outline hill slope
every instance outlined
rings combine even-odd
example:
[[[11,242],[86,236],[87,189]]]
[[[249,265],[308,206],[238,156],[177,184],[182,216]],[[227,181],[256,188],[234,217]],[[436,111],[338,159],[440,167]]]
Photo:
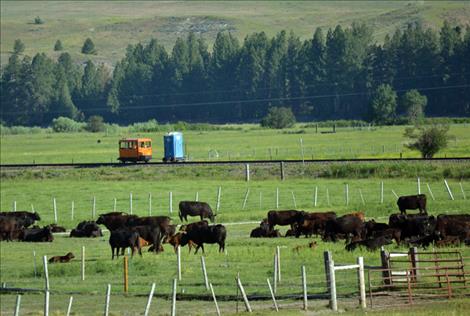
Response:
[[[12,49],[14,40],[20,37],[26,46],[25,52],[29,56],[42,51],[54,57],[53,45],[57,39],[61,39],[65,50],[71,53],[74,59],[85,60],[90,57],[80,54],[81,47],[86,37],[92,37],[99,54],[91,58],[99,62],[113,63],[120,59],[125,53],[127,45],[142,41],[146,41],[153,37],[158,38],[167,48],[171,48],[177,36],[185,36],[190,30],[200,34],[211,44],[217,32],[228,29],[241,39],[251,32],[266,31],[270,36],[283,29],[292,30],[303,38],[309,38],[316,27],[333,27],[338,24],[349,25],[353,22],[366,22],[374,27],[376,39],[380,42],[385,35],[412,22],[420,21],[426,26],[439,28],[445,18],[453,23],[470,24],[470,3],[455,1],[444,2],[424,1],[413,2],[397,1],[374,2],[368,1],[349,2],[309,1],[280,2],[276,1],[230,2],[201,1],[189,2],[159,2],[149,1],[135,2],[89,1],[85,2],[65,1],[1,1],[1,63],[5,64]],[[34,19],[37,15],[46,23],[35,26]]]

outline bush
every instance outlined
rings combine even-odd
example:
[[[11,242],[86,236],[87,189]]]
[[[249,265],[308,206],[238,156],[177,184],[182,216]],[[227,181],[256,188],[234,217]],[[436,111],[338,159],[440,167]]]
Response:
[[[97,115],[96,115],[89,117],[89,118],[86,125],[86,129],[87,131],[95,133],[96,132],[101,132],[105,130],[105,124],[102,117]]]
[[[23,52],[25,48],[25,44],[20,40],[22,39],[16,39],[14,43],[14,45],[13,50],[14,54],[19,54]]]
[[[34,127],[18,126],[13,126],[9,127],[1,125],[0,126],[0,131],[1,135],[12,135],[31,134],[50,133],[53,131],[49,128]]]
[[[43,19],[41,19],[38,15],[36,18],[35,16],[34,23],[34,24],[38,25],[43,24],[45,23]]]
[[[423,158],[431,158],[438,152],[443,149],[447,147],[447,144],[450,137],[447,133],[450,128],[446,125],[439,126],[437,125],[433,125],[428,127],[411,128],[407,128],[405,132],[405,136],[415,141],[405,146],[411,149],[420,151]]]
[[[52,128],[54,132],[61,132],[66,133],[77,132],[82,131],[85,126],[85,124],[83,123],[77,122],[72,119],[65,117],[59,117],[52,120]]]
[[[54,51],[59,51],[63,50],[63,46],[60,40],[57,40],[54,46]]]
[[[290,108],[284,107],[273,107],[269,109],[269,110],[267,115],[263,118],[261,122],[261,126],[264,127],[279,129],[292,127],[296,122],[295,116]]]

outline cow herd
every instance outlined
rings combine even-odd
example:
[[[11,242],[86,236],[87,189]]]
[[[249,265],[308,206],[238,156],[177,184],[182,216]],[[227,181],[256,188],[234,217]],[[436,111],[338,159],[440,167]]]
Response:
[[[397,202],[401,214],[391,214],[387,223],[379,223],[372,219],[366,221],[364,212],[357,212],[339,216],[334,212],[309,212],[294,210],[269,211],[258,227],[252,230],[250,237],[281,237],[280,233],[276,226],[290,226],[285,235],[287,237],[294,236],[298,238],[302,235],[309,238],[313,235],[320,236],[324,242],[330,241],[335,242],[339,239],[344,239],[346,244],[345,250],[352,251],[359,247],[364,247],[372,251],[395,241],[397,245],[403,244],[425,247],[435,243],[436,247],[463,244],[470,245],[470,215],[449,215],[441,214],[436,217],[427,215],[426,204],[426,197],[423,193],[419,195],[400,197]],[[406,214],[406,209],[419,209],[419,214]]]
[[[375,250],[394,241],[398,245],[403,244],[426,247],[432,244],[439,246],[466,244],[470,246],[470,215],[440,215],[436,217],[427,215],[425,194],[412,196],[400,197],[397,202],[400,213],[390,215],[387,223],[380,223],[372,219],[366,221],[364,212],[357,212],[339,216],[334,212],[308,212],[296,210],[274,210],[268,211],[266,218],[261,221],[259,226],[251,231],[250,237],[282,237],[276,226],[289,226],[285,236],[301,237],[320,236],[324,242],[335,242],[343,238],[346,243],[345,250],[352,251],[359,247]],[[193,247],[196,254],[200,248],[204,251],[204,244],[218,244],[220,253],[225,250],[226,228],[220,224],[209,224],[205,217],[214,223],[215,216],[207,202],[181,201],[179,205],[179,217],[182,222],[189,216],[199,216],[201,221],[181,225],[178,231],[169,216],[146,216],[142,217],[122,212],[111,212],[99,215],[96,221],[82,221],[70,233],[70,237],[102,237],[101,224],[110,231],[109,243],[113,258],[123,254],[126,248],[130,248],[133,256],[136,251],[142,256],[142,247],[149,246],[149,251],[156,253],[163,251],[162,243],[169,243],[177,251],[178,246],[188,246],[190,252]],[[18,240],[32,242],[53,242],[53,232],[66,231],[61,227],[52,224],[44,227],[31,226],[41,218],[38,213],[19,211],[19,212],[0,212],[0,240]],[[55,256],[53,262],[68,262],[74,257],[71,252],[65,256]],[[419,214],[406,214],[406,209],[419,209]],[[311,242],[308,248],[314,248],[317,242]]]

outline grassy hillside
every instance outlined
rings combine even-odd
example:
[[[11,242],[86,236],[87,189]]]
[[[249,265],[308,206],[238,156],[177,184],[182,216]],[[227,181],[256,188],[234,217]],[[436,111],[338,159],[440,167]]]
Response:
[[[295,1],[291,2],[275,1],[192,1],[188,2],[132,1],[88,1],[84,2],[68,1],[1,1],[1,64],[5,63],[13,46],[14,39],[21,38],[26,45],[25,53],[31,55],[42,51],[54,56],[53,45],[57,39],[61,39],[65,50],[71,53],[75,59],[85,60],[90,57],[80,54],[81,45],[88,36],[94,40],[99,54],[90,58],[100,62],[113,63],[125,54],[126,45],[156,37],[170,49],[177,37],[186,35],[190,30],[201,34],[211,44],[217,32],[228,29],[241,39],[251,32],[265,31],[271,36],[282,29],[291,30],[303,38],[309,38],[316,27],[329,28],[338,24],[349,25],[354,21],[365,22],[374,27],[376,39],[380,41],[385,35],[412,22],[420,21],[426,26],[438,28],[445,18],[454,23],[465,24],[470,22],[470,4],[464,1],[346,1],[337,2],[329,1]],[[34,19],[37,15],[46,22],[41,25],[34,25]]]

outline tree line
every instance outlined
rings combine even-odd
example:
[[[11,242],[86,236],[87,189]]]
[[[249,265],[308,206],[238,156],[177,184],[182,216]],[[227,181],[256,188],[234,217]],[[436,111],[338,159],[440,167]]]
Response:
[[[346,29],[340,25],[325,31],[318,27],[310,39],[302,40],[292,32],[282,31],[270,38],[263,32],[249,34],[242,43],[229,32],[218,33],[211,51],[203,38],[191,32],[184,38],[177,38],[170,53],[157,39],[128,46],[125,56],[111,69],[102,64],[96,65],[91,61],[81,64],[74,62],[69,53],[63,52],[56,61],[42,53],[31,58],[15,50],[2,70],[0,82],[1,90],[2,122],[11,125],[47,125],[55,118],[61,116],[83,121],[94,115],[100,115],[108,122],[124,124],[152,119],[162,122],[178,120],[212,122],[259,122],[272,107],[289,107],[298,120],[359,119],[382,123],[396,122],[402,115],[417,116],[424,114],[431,116],[465,116],[470,114],[470,27],[452,26],[446,21],[440,30],[436,32],[417,23],[386,37],[381,45],[373,41],[373,29],[365,24],[353,24]]]

